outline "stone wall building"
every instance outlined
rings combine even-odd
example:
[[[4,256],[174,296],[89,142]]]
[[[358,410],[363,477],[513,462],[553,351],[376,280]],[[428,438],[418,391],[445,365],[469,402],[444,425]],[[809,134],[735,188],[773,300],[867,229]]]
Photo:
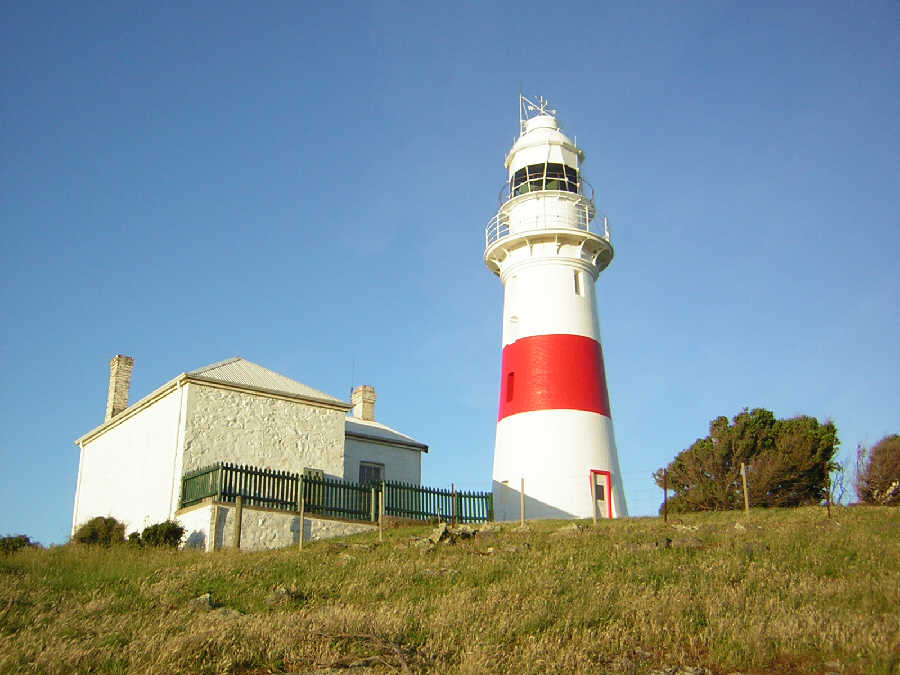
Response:
[[[204,503],[181,510],[181,478],[186,472],[224,461],[297,474],[311,469],[327,476],[360,483],[379,479],[421,483],[421,455],[427,446],[374,420],[375,390],[369,386],[356,387],[350,404],[239,357],[181,374],[129,407],[127,401],[133,359],[120,355],[112,358],[106,418],[104,423],[76,440],[81,451],[71,531],[94,516],[112,516],[126,524],[128,533],[168,519],[178,519],[187,529],[188,544],[208,550],[229,545],[231,505]],[[269,548],[294,544],[299,536],[299,519],[295,514],[245,507],[241,539],[242,548]],[[357,531],[369,526],[315,517],[305,522],[306,540]]]

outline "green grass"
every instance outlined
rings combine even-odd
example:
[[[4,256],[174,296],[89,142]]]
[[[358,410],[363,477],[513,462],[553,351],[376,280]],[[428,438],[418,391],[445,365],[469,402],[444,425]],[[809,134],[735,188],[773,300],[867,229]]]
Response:
[[[301,551],[195,553],[122,546],[108,549],[70,546],[0,555],[0,672],[314,672],[358,666],[372,672],[635,672],[683,666],[706,668],[711,673],[809,672],[900,673],[900,508],[836,508],[829,522],[821,508],[679,515],[666,525],[659,519],[608,521],[574,530],[568,522],[534,521],[524,533],[508,523],[490,537],[440,545],[424,554],[409,541],[430,531],[430,527],[387,529],[383,545],[373,533],[347,539],[344,543],[371,543],[371,548],[346,547],[332,542],[309,544]],[[218,610],[206,611],[192,607],[191,599],[209,592]]]

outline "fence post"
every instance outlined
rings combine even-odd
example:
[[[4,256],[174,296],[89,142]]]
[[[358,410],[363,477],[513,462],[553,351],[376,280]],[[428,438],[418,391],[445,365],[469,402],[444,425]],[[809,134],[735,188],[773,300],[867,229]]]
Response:
[[[744,505],[745,515],[749,515],[749,505],[747,488],[746,471],[745,463],[741,463],[740,471],[742,479],[744,500]]]
[[[458,516],[457,511],[456,497],[455,484],[451,482],[451,526],[455,526],[457,517]]]
[[[384,498],[383,484],[382,486],[382,491],[379,492],[378,499],[378,510],[379,516],[378,520],[379,534],[379,542],[383,542],[383,531],[384,509]]]
[[[302,474],[298,478],[298,491],[299,513],[299,525],[298,550],[302,551],[303,547],[304,537],[305,504],[305,499],[303,478]]]
[[[525,503],[524,482],[524,478],[522,476],[520,486],[520,526],[524,527],[525,521]]]
[[[241,540],[242,514],[243,502],[243,495],[237,495],[236,499],[235,508],[233,530],[234,549],[240,550]]]
[[[663,485],[664,491],[664,522],[667,523],[667,469],[664,469],[664,487]]]

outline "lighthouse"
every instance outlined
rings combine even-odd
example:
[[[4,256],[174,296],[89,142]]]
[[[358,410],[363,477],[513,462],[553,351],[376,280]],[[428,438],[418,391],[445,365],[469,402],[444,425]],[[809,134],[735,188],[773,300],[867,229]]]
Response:
[[[519,134],[505,159],[507,181],[501,190],[499,210],[486,226],[484,262],[500,279],[504,288],[501,375],[493,470],[494,509],[497,520],[518,519],[522,503],[527,518],[614,518],[628,515],[612,425],[594,288],[600,272],[608,266],[613,256],[607,219],[596,211],[592,189],[581,173],[584,154],[561,130],[555,112],[542,97],[536,102],[519,96]]]

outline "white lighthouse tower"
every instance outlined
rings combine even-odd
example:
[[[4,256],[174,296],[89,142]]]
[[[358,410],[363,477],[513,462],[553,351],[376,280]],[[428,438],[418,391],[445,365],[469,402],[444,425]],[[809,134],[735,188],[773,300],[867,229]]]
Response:
[[[593,283],[613,258],[607,219],[595,211],[592,189],[580,174],[584,154],[560,129],[555,113],[541,97],[536,104],[520,95],[520,134],[505,158],[508,180],[501,193],[499,210],[486,227],[485,263],[504,283],[501,383],[493,469],[494,510],[497,520],[518,519],[523,496],[527,518],[552,518],[623,517],[627,511],[610,413]]]

